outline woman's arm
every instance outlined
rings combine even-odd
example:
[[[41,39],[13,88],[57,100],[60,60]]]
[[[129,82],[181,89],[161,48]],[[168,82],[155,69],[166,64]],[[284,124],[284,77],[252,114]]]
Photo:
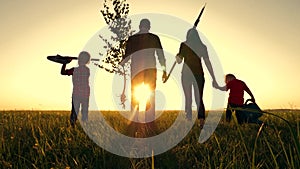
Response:
[[[209,57],[204,57],[203,59],[207,68],[209,72],[211,77],[212,77],[213,82],[212,83],[213,87],[217,88],[221,88],[220,87],[217,82],[215,77],[213,69],[210,61]],[[225,90],[223,91],[226,91],[226,87],[225,85]],[[223,90],[223,87],[222,88]]]

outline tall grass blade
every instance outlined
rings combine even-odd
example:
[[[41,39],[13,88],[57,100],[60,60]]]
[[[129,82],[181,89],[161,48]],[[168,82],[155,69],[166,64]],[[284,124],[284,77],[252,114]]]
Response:
[[[300,160],[300,142],[298,138],[297,139],[297,134],[299,131],[298,132],[294,130],[295,129],[291,126],[290,122],[283,118],[275,114],[263,111],[264,114],[268,114],[276,117],[282,120],[287,124],[289,129],[292,136],[293,141],[296,147],[297,159],[299,162]]]
[[[269,150],[271,154],[271,156],[273,160],[276,167],[275,168],[275,169],[279,169],[279,167],[278,163],[276,159],[276,156],[275,156],[273,151],[268,140],[265,136],[263,136]]]
[[[245,142],[243,133],[241,132],[240,125],[238,123],[236,118],[233,118],[235,123],[237,127],[238,132],[240,137],[241,138],[243,147],[246,153],[247,159],[249,164],[251,164],[251,159],[246,145]]]
[[[154,151],[152,150],[151,164],[151,169],[155,169],[154,164]]]
[[[250,168],[255,169],[256,168],[255,165],[255,152],[257,145],[257,141],[260,134],[261,133],[264,126],[264,122],[260,127],[256,136],[255,143],[254,142],[254,147],[252,155],[252,167]]]

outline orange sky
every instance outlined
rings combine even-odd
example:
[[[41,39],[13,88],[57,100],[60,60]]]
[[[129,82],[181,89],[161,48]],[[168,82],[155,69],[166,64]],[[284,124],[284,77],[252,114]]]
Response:
[[[0,47],[1,51],[0,62],[1,91],[0,100],[0,109],[69,109],[71,100],[72,83],[71,78],[59,75],[60,65],[47,61],[45,56],[58,54],[76,56],[97,31],[105,25],[99,10],[102,9],[102,2],[97,0],[85,1],[57,0],[40,2],[32,0],[22,1],[1,1],[0,11],[1,25],[1,38]],[[299,93],[300,79],[298,75],[300,63],[299,37],[300,23],[300,16],[298,10],[300,0],[290,0],[286,2],[269,0],[260,1],[238,0],[229,0],[225,2],[214,0],[208,0],[206,10],[198,27],[210,42],[217,54],[222,65],[224,73],[233,73],[248,84],[261,108],[300,108],[300,97]],[[185,1],[179,0],[167,0],[161,1],[157,0],[147,1],[141,0],[137,1],[129,0],[130,6],[130,14],[153,13],[167,14],[181,19],[192,24],[200,9],[205,2],[190,0]],[[206,78],[206,89],[210,90],[210,79],[207,73]],[[223,83],[223,79],[219,78],[218,82]],[[163,44],[164,48],[168,48],[168,44]],[[107,105],[112,104],[108,99]],[[173,58],[169,58],[171,64]],[[180,83],[177,90],[181,88]],[[178,66],[176,71],[180,71]],[[71,64],[75,66],[76,62]]]

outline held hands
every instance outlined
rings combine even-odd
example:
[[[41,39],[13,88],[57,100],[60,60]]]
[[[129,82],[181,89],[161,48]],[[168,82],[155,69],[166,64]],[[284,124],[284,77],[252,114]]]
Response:
[[[221,88],[218,84],[216,80],[213,80],[212,85],[214,88],[219,89]]]
[[[226,91],[226,86],[220,87],[222,86],[219,86],[216,80],[213,80],[212,85],[213,87],[222,91]]]

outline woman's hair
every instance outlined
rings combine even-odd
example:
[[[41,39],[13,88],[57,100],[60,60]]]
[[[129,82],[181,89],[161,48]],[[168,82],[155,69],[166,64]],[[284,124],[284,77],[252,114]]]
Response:
[[[199,42],[200,41],[201,42],[198,32],[195,28],[190,28],[192,29],[189,29],[187,33],[186,40],[189,42]]]
[[[81,51],[83,52],[80,52],[78,59],[78,63],[79,65],[83,65],[87,64],[90,60],[91,57],[89,53],[85,51]]]
[[[200,52],[201,46],[202,45],[204,45],[201,40],[197,30],[195,29],[197,28],[192,28],[188,30],[186,38],[186,42],[189,47],[199,56],[200,56],[201,50]]]

